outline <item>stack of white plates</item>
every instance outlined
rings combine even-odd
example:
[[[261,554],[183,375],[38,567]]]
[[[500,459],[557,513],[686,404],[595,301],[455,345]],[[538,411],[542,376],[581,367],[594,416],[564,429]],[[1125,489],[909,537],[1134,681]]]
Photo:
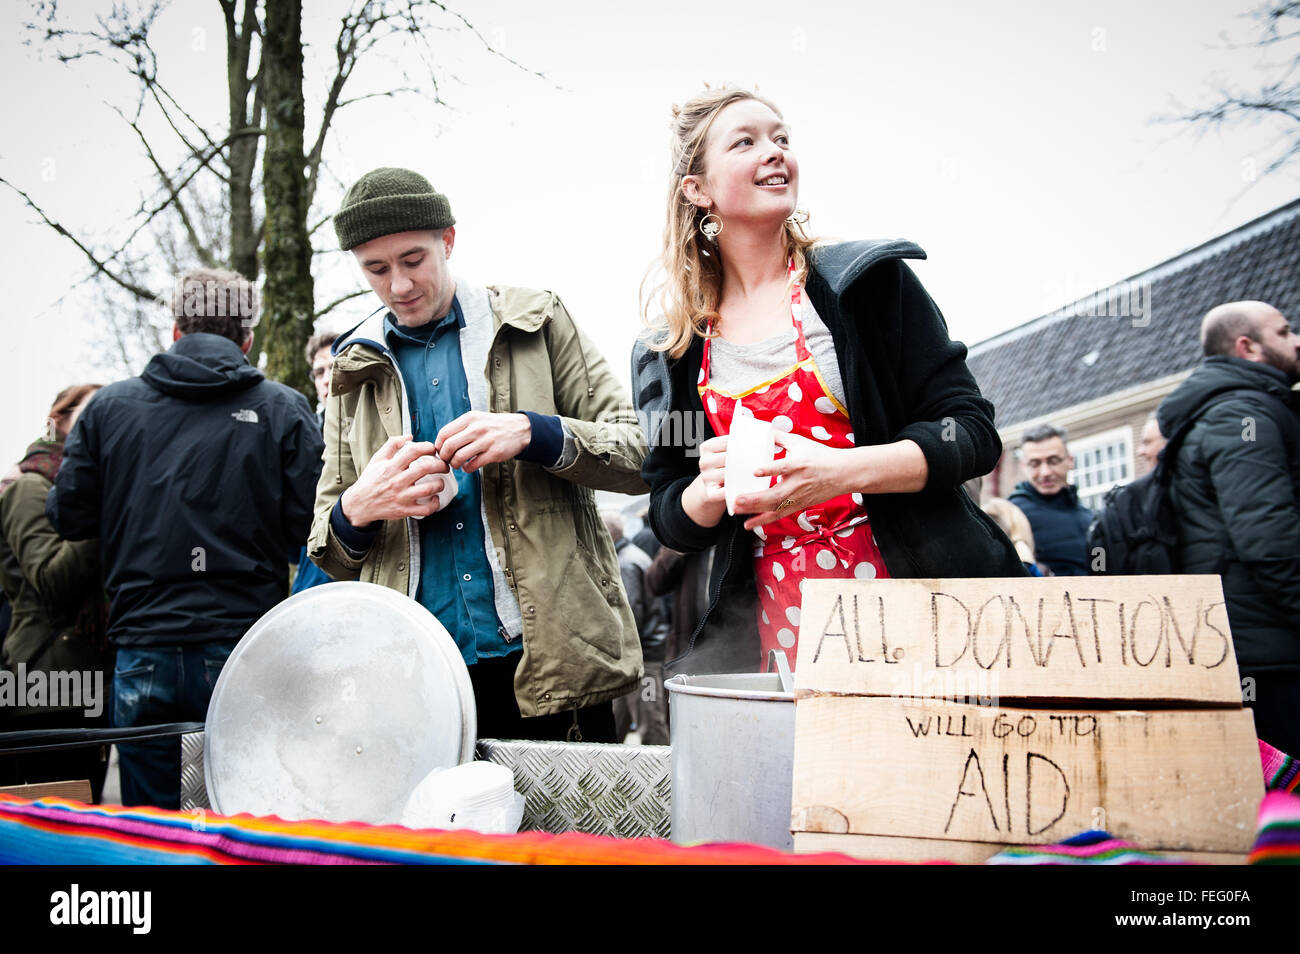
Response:
[[[476,761],[452,767],[432,770],[415,788],[408,799],[400,823],[408,828],[470,829],[487,833],[513,833],[518,831],[525,800],[514,791],[512,771],[502,766],[488,761]]]

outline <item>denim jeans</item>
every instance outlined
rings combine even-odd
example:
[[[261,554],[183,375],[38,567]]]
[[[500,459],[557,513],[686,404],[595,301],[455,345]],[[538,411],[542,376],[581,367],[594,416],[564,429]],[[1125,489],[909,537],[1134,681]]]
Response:
[[[205,721],[210,696],[235,642],[219,642],[165,647],[120,647],[117,652],[113,689],[113,725],[117,727],[146,726],[174,722]],[[124,805],[149,805],[174,810],[180,807],[180,738],[176,737],[119,745],[122,801]]]

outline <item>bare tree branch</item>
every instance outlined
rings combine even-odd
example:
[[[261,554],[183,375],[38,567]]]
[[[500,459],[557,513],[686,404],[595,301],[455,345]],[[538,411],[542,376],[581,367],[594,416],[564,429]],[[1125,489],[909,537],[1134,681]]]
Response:
[[[337,104],[339,109],[368,99],[392,97],[400,94],[409,93],[416,93],[420,91],[414,86],[401,86],[388,90],[371,92],[347,99],[341,101]]]
[[[218,263],[208,247],[200,240],[185,206],[179,191],[157,158],[148,140],[137,121],[128,118],[119,110],[114,107],[137,135],[154,170],[171,200],[170,204],[175,210],[185,230],[191,248],[203,264],[209,267],[216,267]]]
[[[178,194],[183,192],[200,171],[207,167],[215,156],[235,139],[245,136],[260,136],[264,134],[264,130],[251,128],[234,132],[205,155],[195,156],[199,161],[195,168],[176,184],[176,190]],[[161,213],[171,206],[173,201],[170,195],[152,210],[142,209],[136,214],[143,217],[142,221],[119,245],[118,250],[106,257],[104,262],[111,262],[117,259],[140,233]]]
[[[347,13],[342,19],[340,30],[335,43],[336,70],[326,95],[322,116],[315,141],[307,157],[307,184],[305,196],[308,207],[313,202],[318,178],[318,173],[326,139],[344,87],[355,63],[355,55],[357,40],[357,31],[361,18],[371,5],[367,2],[360,11]]]
[[[1242,90],[1219,85],[1210,104],[1188,109],[1178,106],[1178,112],[1155,117],[1153,121],[1213,128],[1233,123],[1279,120],[1285,128],[1281,148],[1267,163],[1263,175],[1268,175],[1285,168],[1300,154],[1300,83],[1295,78],[1300,68],[1300,50],[1294,50],[1288,63],[1273,65],[1275,78],[1255,90]],[[1246,16],[1257,24],[1258,35],[1247,44],[1224,43],[1228,49],[1239,49],[1244,46],[1262,49],[1278,46],[1300,38],[1300,0],[1274,0],[1257,8]]]
[[[338,306],[348,301],[365,295],[370,293],[371,289],[357,289],[333,300],[316,311],[313,316],[314,320],[322,317]]]
[[[436,0],[431,0],[432,4],[460,21],[482,44],[486,51],[506,61],[524,73],[549,81],[545,73],[530,69],[494,47],[484,38],[477,28],[462,14],[447,7]],[[414,1],[411,6],[415,6]]]
[[[71,241],[90,261],[95,268],[97,273],[101,274],[138,298],[149,301],[156,300],[156,293],[133,283],[111,271],[105,262],[98,258],[94,252],[63,226],[49,217],[31,198],[28,194],[1,176],[0,183],[6,185],[24,199],[26,204],[38,214],[45,223],[57,233]]]
[[[1287,41],[1300,36],[1300,30],[1287,33],[1281,33],[1282,24],[1289,18],[1294,19],[1300,18],[1300,2],[1280,2],[1270,5],[1266,5],[1252,12],[1252,16],[1263,23],[1262,36],[1257,45],[1266,46]]]
[[[471,33],[488,53],[501,59],[524,73],[550,82],[544,72],[530,69],[493,46],[466,16],[435,0],[401,0],[389,3],[384,0],[362,0],[341,18],[335,45],[335,71],[325,95],[321,121],[307,160],[308,185],[306,194],[309,205],[315,196],[320,163],[328,133],[338,108],[367,99],[424,91],[435,105],[448,106],[442,96],[439,70],[426,57],[427,44],[417,52],[426,67],[425,87],[410,83],[399,88],[367,93],[348,99],[342,99],[342,92],[357,63],[390,38],[400,36],[422,39],[427,32],[452,32],[449,28],[437,26],[429,20],[429,11],[436,11],[460,24],[459,30]],[[395,63],[409,81],[410,77],[403,63]]]
[[[268,40],[262,20],[267,0],[217,0],[225,30],[225,124],[204,124],[198,119],[207,111],[179,101],[160,75],[159,39],[152,33],[169,0],[99,0],[108,12],[73,19],[55,0],[35,0],[33,22],[25,24],[27,45],[67,65],[95,56],[114,64],[136,80],[130,100],[113,107],[137,136],[150,176],[137,210],[126,220],[127,235],[108,256],[103,252],[110,242],[79,237],[46,214],[30,196],[6,180],[48,226],[74,243],[93,267],[81,282],[93,281],[103,302],[119,300],[105,326],[107,353],[130,365],[158,342],[162,327],[149,285],[163,282],[163,269],[180,270],[194,263],[227,264],[253,279],[261,269],[266,220],[258,211],[264,188],[263,121],[269,107],[263,70]],[[468,17],[435,0],[352,0],[336,34],[332,67],[323,70],[327,83],[315,133],[301,162],[306,187],[301,215],[306,216],[324,180],[332,191],[344,186],[327,168],[326,144],[340,109],[371,100],[423,92],[424,102],[451,109],[443,95],[460,81],[446,60],[439,36],[471,34],[474,44],[523,73],[546,80],[545,73],[527,68],[495,47]],[[351,89],[358,64],[393,62],[399,83],[385,82],[382,89]],[[366,291],[341,294],[313,315],[316,319]],[[331,220],[318,214],[307,239]],[[213,183],[222,191],[220,201],[212,194]]]

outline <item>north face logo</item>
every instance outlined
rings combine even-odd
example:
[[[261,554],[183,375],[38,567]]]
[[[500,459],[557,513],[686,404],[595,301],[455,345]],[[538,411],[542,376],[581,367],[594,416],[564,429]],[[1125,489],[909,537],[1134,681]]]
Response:
[[[238,421],[248,423],[258,423],[259,419],[257,414],[254,410],[248,409],[243,409],[232,413],[231,417]]]

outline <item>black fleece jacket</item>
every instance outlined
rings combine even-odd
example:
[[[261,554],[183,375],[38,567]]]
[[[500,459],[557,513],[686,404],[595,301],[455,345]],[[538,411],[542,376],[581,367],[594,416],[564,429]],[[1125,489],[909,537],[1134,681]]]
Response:
[[[1284,373],[1267,365],[1228,356],[1209,357],[1158,407],[1158,422],[1163,433],[1171,434],[1206,402],[1212,404],[1192,426],[1175,459],[1170,495],[1179,520],[1179,555],[1181,572],[1220,574],[1239,666],[1245,671],[1268,670],[1300,671],[1300,423],[1296,422],[1299,402]]]
[[[154,646],[237,640],[258,618],[287,595],[287,571],[309,529],[323,448],[319,427],[306,398],[287,386],[266,380],[232,341],[214,334],[196,333],[182,337],[168,352],[153,357],[140,377],[109,385],[98,392],[83,411],[66,444],[64,460],[46,503],[46,513],[56,531],[69,540],[100,538],[106,586],[111,599],[109,638],[117,646]]]
[[[1009,539],[960,489],[962,481],[991,471],[1001,452],[990,403],[984,399],[966,365],[964,344],[951,341],[942,315],[902,258],[925,258],[919,246],[903,241],[845,243],[816,249],[805,291],[833,337],[856,443],[865,446],[911,439],[921,447],[929,467],[926,487],[918,493],[869,495],[866,500],[875,536],[891,578],[1023,576],[1026,572]],[[716,528],[699,527],[684,513],[680,497],[698,473],[698,444],[713,436],[696,388],[703,347],[699,338],[675,362],[639,343],[633,353],[633,378],[639,413],[651,447],[641,475],[651,488],[650,524],[665,546],[688,553],[718,545],[710,588],[711,604],[686,654],[668,665],[671,671],[709,672],[750,670],[758,657],[752,556],[753,535],[743,529],[743,517],[724,517]]]

